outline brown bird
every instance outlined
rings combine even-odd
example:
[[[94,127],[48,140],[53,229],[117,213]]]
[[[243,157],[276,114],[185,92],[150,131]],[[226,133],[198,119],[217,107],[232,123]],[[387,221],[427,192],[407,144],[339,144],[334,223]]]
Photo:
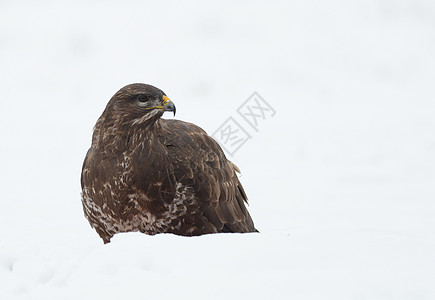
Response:
[[[91,144],[84,161],[81,175],[82,201],[85,216],[106,244],[118,232],[138,231],[152,235],[159,233],[170,233],[187,236],[224,232],[257,232],[250,215],[245,206],[247,197],[237,176],[238,168],[226,158],[219,144],[199,127],[193,124],[177,120],[160,119],[165,111],[175,112],[175,106],[163,91],[150,85],[137,83],[125,86],[112,97],[95,125]]]

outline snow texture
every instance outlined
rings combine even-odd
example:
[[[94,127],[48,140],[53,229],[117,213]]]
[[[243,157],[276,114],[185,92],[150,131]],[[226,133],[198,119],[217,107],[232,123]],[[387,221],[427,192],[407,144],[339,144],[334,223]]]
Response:
[[[435,299],[435,89],[435,3],[428,0],[389,0],[335,1],[177,1],[0,1],[0,166],[0,299],[344,299]],[[170,235],[149,236],[137,233],[118,234],[105,246],[84,218],[80,200],[80,174],[82,162],[91,140],[92,128],[111,96],[121,87],[132,82],[149,83],[163,89],[177,106],[177,118],[197,124],[212,135],[230,117],[242,127],[249,139],[230,158],[242,171],[241,179],[250,200],[249,209],[260,234],[220,234],[189,238]],[[277,113],[262,120],[254,128],[236,111],[256,91]]]

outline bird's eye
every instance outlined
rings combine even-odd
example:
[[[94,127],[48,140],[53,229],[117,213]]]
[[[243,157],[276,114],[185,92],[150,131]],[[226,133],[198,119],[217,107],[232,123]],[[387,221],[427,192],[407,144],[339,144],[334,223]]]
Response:
[[[144,95],[138,95],[137,97],[137,101],[141,102],[145,102],[148,101],[147,97]]]

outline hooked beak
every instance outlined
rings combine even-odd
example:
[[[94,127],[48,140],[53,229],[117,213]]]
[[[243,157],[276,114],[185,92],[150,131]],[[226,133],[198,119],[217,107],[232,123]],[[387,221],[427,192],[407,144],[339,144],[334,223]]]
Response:
[[[164,111],[172,111],[175,117],[176,112],[176,108],[173,102],[165,95],[164,95],[162,99],[163,100],[162,109]]]

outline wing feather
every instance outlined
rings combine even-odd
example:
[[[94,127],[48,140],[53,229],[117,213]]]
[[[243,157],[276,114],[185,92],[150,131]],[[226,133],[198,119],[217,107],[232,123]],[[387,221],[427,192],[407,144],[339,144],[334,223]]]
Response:
[[[200,205],[202,216],[220,232],[256,232],[251,216],[244,205],[247,201],[247,197],[241,184],[236,174],[240,170],[231,161],[227,160],[220,146],[200,128],[196,125],[176,120],[161,120],[163,125],[164,133],[161,137],[166,145],[171,144],[168,148],[168,156],[174,167],[175,179],[185,185],[192,187]]]

